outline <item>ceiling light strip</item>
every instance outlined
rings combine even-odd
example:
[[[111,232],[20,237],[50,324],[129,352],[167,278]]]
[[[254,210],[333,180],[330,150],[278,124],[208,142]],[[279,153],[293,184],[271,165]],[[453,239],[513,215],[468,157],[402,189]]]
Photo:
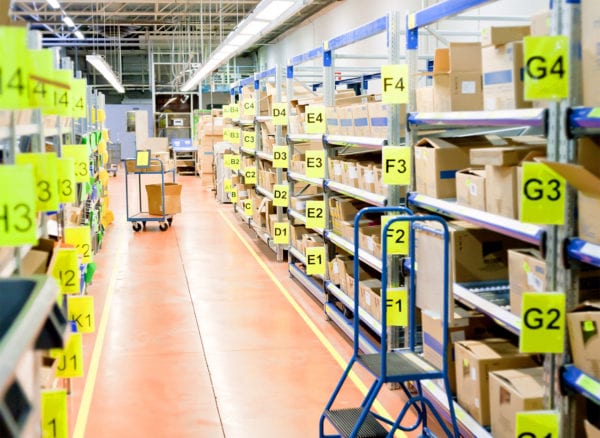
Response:
[[[104,59],[101,55],[86,55],[86,61],[90,63],[99,72],[100,72],[113,88],[120,93],[124,93],[125,91],[123,86],[111,67]]]

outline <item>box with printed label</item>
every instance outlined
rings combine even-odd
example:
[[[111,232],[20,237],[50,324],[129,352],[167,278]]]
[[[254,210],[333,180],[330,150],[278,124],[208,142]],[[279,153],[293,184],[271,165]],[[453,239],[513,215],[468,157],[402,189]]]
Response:
[[[522,294],[525,292],[541,292],[546,290],[546,263],[537,249],[530,248],[524,249],[512,249],[508,251],[509,269],[510,305],[510,309],[513,314],[520,316],[521,310]]]
[[[600,90],[597,82],[600,75],[600,52],[597,47],[600,47],[600,2],[588,0],[581,2],[581,63],[583,82],[583,105],[593,107],[600,106]]]
[[[523,62],[523,42],[513,42],[500,46],[483,47],[482,54],[483,88],[484,110],[500,110],[507,109],[528,108],[532,107],[531,102],[524,101]]]
[[[375,180],[374,163],[368,162],[364,163],[360,161],[357,166],[359,180],[358,184],[358,188],[373,193],[375,192]]]
[[[373,255],[380,258],[381,256],[381,225],[370,225],[372,226],[359,227],[359,238],[360,248]]]
[[[369,114],[368,109],[368,104],[357,104],[351,106],[352,115],[354,127],[354,135],[367,137],[371,135]]]
[[[350,186],[358,188],[359,183],[358,182],[359,175],[358,174],[358,162],[355,160],[343,160],[342,163],[342,183]]]
[[[516,430],[516,413],[543,409],[544,382],[543,378],[544,374],[543,367],[520,369],[510,369],[491,372],[489,376],[490,380],[490,403],[492,435],[496,438],[514,438]]]
[[[353,266],[351,268],[346,270],[345,280],[341,286],[342,290],[350,297],[354,298],[354,294],[355,280]],[[359,267],[359,281],[365,280],[371,278],[370,274],[367,273],[363,268]]]
[[[387,138],[388,134],[387,124],[388,118],[388,109],[387,105],[380,102],[372,102],[367,104],[368,108],[370,131],[369,135],[373,137],[380,138]],[[403,117],[401,116],[401,124],[403,121]]]
[[[381,322],[381,282],[379,279],[369,278],[371,279],[361,280],[359,284],[359,305],[377,320]]]
[[[567,314],[567,323],[573,364],[582,371],[588,374],[596,379],[600,379],[600,301],[587,301],[579,305],[571,312]]]
[[[460,170],[456,174],[456,195],[458,204],[474,208],[480,210],[485,211],[486,205],[486,200],[485,196],[486,190],[486,177],[485,170],[480,168],[469,168]]]
[[[482,29],[481,36],[481,43],[484,48],[490,46],[501,46],[511,42],[520,41],[526,36],[530,35],[531,30],[531,26],[528,25],[524,26],[492,26]]]
[[[354,125],[353,118],[352,109],[349,105],[347,106],[337,106],[337,112],[339,120],[340,128],[340,135],[350,136],[355,135],[354,130]]]
[[[489,426],[491,422],[490,412],[489,379],[489,373],[493,371],[517,368],[529,368],[538,366],[530,355],[518,352],[518,348],[505,339],[492,338],[484,340],[468,340],[455,343],[457,397],[460,405],[476,419],[482,426]]]
[[[333,283],[337,285],[341,285],[344,283],[347,272],[353,272],[353,260],[351,256],[347,255],[342,255],[338,254],[331,260],[330,260],[328,265],[329,271],[329,278]]]
[[[336,135],[340,134],[340,125],[336,107],[332,106],[327,106],[325,112],[327,129],[327,133],[331,135]]]

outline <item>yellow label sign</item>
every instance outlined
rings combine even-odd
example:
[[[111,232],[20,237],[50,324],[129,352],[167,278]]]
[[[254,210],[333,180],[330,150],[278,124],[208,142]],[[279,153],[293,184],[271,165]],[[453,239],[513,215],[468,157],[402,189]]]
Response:
[[[223,105],[222,110],[223,108],[223,117],[226,119],[230,119],[231,117],[230,105]]]
[[[381,67],[382,100],[383,103],[394,104],[408,104],[408,80],[409,82],[408,68],[408,64],[402,64],[400,65],[385,65]]]
[[[240,109],[238,104],[231,104],[230,107],[230,115],[232,120],[239,120],[240,118]]]
[[[55,70],[54,74],[55,74],[57,81],[62,85],[53,87],[53,106],[57,115],[68,117],[71,115],[71,102],[72,74],[70,70]]]
[[[307,247],[306,250],[306,273],[309,275],[325,275],[326,261],[326,252],[325,247]]]
[[[230,131],[231,133],[231,128],[223,128],[223,139],[226,143],[227,142],[231,143],[231,138]]]
[[[241,140],[241,129],[237,128],[231,128],[229,134],[230,142],[234,145],[239,145]]]
[[[54,251],[54,261],[51,274],[53,278],[57,281],[61,293],[66,294],[78,294],[80,291],[80,284],[79,261],[77,250],[72,248],[61,248]]]
[[[137,150],[136,153],[136,167],[146,167],[150,166],[151,157],[150,156],[150,150]]]
[[[522,305],[521,322],[520,351],[526,353],[562,353],[564,348],[565,324],[565,295],[562,293],[552,293],[524,292],[522,298]]]
[[[569,72],[569,40],[567,36],[529,36],[524,38],[524,59],[525,63],[524,76],[525,100],[532,100],[545,99],[556,100],[568,97]]]
[[[254,150],[256,149],[256,135],[254,131],[242,131],[243,141],[243,147],[247,149]]]
[[[108,129],[102,129],[101,132],[101,136],[102,140],[109,141],[109,133]]]
[[[308,134],[324,134],[326,131],[326,124],[325,107],[321,105],[310,105],[306,107],[305,118],[305,132]]]
[[[224,166],[227,168],[231,168],[231,159],[233,155],[234,154],[224,154],[223,158],[224,162]]]
[[[70,203],[76,201],[75,164],[73,158],[59,158],[57,162],[58,186],[58,198],[61,203]]]
[[[305,158],[306,176],[310,178],[325,178],[325,150],[307,150],[305,153]]]
[[[253,98],[246,98],[242,100],[242,106],[244,115],[251,116],[255,116],[256,114],[255,103]]]
[[[230,193],[232,189],[232,183],[231,179],[224,179],[224,192],[226,193]]]
[[[325,201],[308,200],[306,203],[306,227],[312,229],[325,229]]]
[[[278,125],[283,126],[288,125],[287,103],[274,103],[272,110],[272,124],[276,126]]]
[[[68,297],[67,305],[68,313],[68,319],[75,322],[77,325],[77,332],[84,333],[93,333],[95,330],[94,305],[94,296],[72,296]]]
[[[253,214],[253,201],[250,199],[246,199],[242,201],[243,211],[246,216],[252,216]]]
[[[53,95],[52,90],[54,79],[54,55],[51,49],[45,49],[41,50],[30,50],[31,70],[28,85],[29,95],[29,99],[32,106],[41,108],[44,113],[53,108]]]
[[[50,356],[57,360],[56,377],[63,378],[79,377],[83,376],[83,356],[82,333],[72,333],[70,336],[64,349],[50,349]]]
[[[0,165],[0,200],[0,246],[15,246],[37,243],[36,216],[36,189],[33,165]]]
[[[43,389],[41,392],[41,421],[42,437],[47,438],[68,438],[68,429],[69,425],[68,420],[67,389]]]
[[[275,244],[280,244],[285,245],[289,244],[289,238],[290,240],[289,231],[289,222],[278,222],[274,224],[274,234],[273,238]]]
[[[15,160],[17,165],[22,165],[29,164],[33,165],[36,184],[36,209],[41,212],[50,211],[55,211],[58,209],[59,201],[57,181],[58,181],[57,168],[57,155],[53,152],[47,153],[25,153],[17,154]]]
[[[241,159],[239,155],[232,154],[230,158],[230,166],[228,166],[232,169],[230,170],[237,171],[240,169],[241,163]]]
[[[89,164],[89,147],[86,145],[63,145],[62,150],[62,157],[67,158],[71,158],[74,160],[75,168],[75,181],[79,183],[88,182],[90,177]]]
[[[289,149],[288,146],[282,145],[275,145],[273,149],[273,168],[288,168],[288,153]]]
[[[393,223],[392,223],[388,229],[387,238],[387,255],[409,255],[409,243],[410,223],[407,221],[398,221]],[[383,228],[393,216],[382,216],[382,234],[383,232]]]
[[[386,310],[387,326],[393,326],[404,327],[408,326],[408,296],[406,288],[395,288],[387,290]]]
[[[105,110],[101,109],[98,109],[97,114],[98,122],[101,123],[105,122],[106,118],[106,114]]]
[[[257,172],[256,167],[246,167],[244,171],[244,180],[245,184],[256,184],[257,182]]]
[[[88,115],[86,114],[87,100],[87,79],[72,79],[71,86],[72,84],[71,93],[71,113],[72,117],[77,118],[84,118]]]
[[[387,146],[383,148],[382,157],[383,180],[384,184],[395,185],[410,185],[412,172],[411,151],[410,147]]]
[[[547,166],[542,163],[525,162],[523,165],[523,172],[521,190],[521,221],[530,223],[554,225],[562,225],[564,222],[565,198],[565,191],[566,183],[565,179]]]
[[[232,203],[237,203],[238,199],[238,191],[237,187],[232,187],[231,191],[230,192],[230,199]]]
[[[65,243],[73,245],[77,250],[78,254],[82,257],[82,263],[85,264],[92,262],[93,258],[93,252],[91,242],[91,231],[89,226],[78,226],[74,227],[65,227],[64,233]]]
[[[527,411],[525,412],[518,412],[516,415],[516,424],[515,437],[520,438],[559,438],[559,413],[556,411]]]
[[[26,47],[27,41],[27,29],[23,28],[8,26],[2,26],[0,29],[0,40],[5,41],[11,41],[11,44],[4,44],[0,50],[2,57],[2,62],[0,66],[0,109],[17,109],[29,107],[28,84],[30,69],[30,65],[29,52]]]
[[[287,207],[289,203],[289,186],[286,184],[274,184],[274,196],[273,205],[277,207]]]

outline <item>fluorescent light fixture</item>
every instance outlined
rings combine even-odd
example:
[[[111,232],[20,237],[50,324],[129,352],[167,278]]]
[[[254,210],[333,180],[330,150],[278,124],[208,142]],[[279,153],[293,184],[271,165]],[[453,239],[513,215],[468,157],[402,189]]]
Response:
[[[78,30],[74,32],[74,34],[76,37],[76,38],[81,40],[85,39],[85,38],[82,32]]]
[[[97,71],[101,73],[114,89],[120,93],[124,93],[125,91],[121,83],[108,63],[104,59],[101,55],[86,55],[86,61],[96,68]]]
[[[239,34],[229,40],[228,43],[229,45],[234,46],[240,46],[244,44],[254,37],[252,36],[254,35],[246,34]]]
[[[54,9],[58,9],[60,8],[60,4],[58,0],[47,0],[47,3]]]
[[[265,21],[253,20],[242,28],[240,31],[240,34],[248,34],[253,35],[257,34],[270,24],[270,22],[269,21]]]
[[[72,19],[68,16],[63,16],[63,21],[67,26],[71,27],[75,27],[75,24]]]
[[[257,14],[256,18],[260,20],[266,20],[268,21],[277,19],[293,5],[295,1],[280,0],[276,0],[271,2],[263,9]]]

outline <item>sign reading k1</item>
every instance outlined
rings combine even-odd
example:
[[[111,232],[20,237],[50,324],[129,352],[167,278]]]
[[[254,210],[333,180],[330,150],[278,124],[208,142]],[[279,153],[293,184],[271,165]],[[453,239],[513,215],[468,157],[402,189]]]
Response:
[[[408,103],[408,65],[403,64],[401,65],[384,65],[381,69],[382,95],[382,102],[392,104],[404,104]]]
[[[568,97],[569,71],[569,40],[567,36],[529,36],[524,38],[525,73],[524,78],[525,100],[556,100]]]
[[[566,182],[564,178],[547,166],[542,163],[525,162],[523,165],[523,173],[521,191],[521,221],[530,223],[554,225],[562,225],[564,221],[565,197],[565,190]]]

